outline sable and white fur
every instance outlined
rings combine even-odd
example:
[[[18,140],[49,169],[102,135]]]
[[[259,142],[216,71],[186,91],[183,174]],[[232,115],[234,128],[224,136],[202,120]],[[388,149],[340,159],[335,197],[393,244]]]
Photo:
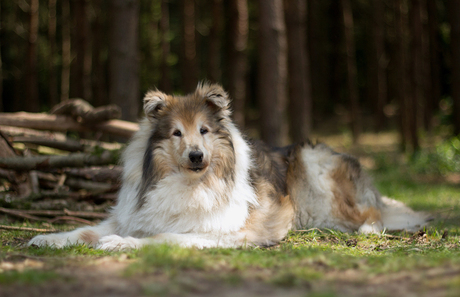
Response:
[[[117,204],[112,210],[108,219],[97,226],[80,228],[70,232],[35,236],[28,245],[63,247],[69,245],[85,243],[107,251],[141,247],[147,244],[170,243],[188,247],[237,247],[245,244],[262,245],[272,245],[282,240],[290,229],[315,227],[336,229],[347,232],[378,233],[385,229],[398,229],[415,230],[426,223],[428,216],[413,211],[400,202],[382,196],[375,190],[356,159],[347,155],[337,153],[324,145],[314,145],[308,142],[283,148],[271,149],[261,143],[250,143],[243,137],[230,118],[228,94],[218,85],[200,84],[194,93],[187,96],[172,96],[156,91],[149,91],[144,98],[144,109],[146,116],[140,123],[140,128],[124,152],[122,160],[124,167],[122,182]]]

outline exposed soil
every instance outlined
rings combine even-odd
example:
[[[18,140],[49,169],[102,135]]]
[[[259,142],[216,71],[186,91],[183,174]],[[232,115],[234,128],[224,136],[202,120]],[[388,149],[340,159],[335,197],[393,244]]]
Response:
[[[352,269],[345,271],[331,271],[319,280],[306,281],[299,284],[285,284],[284,286],[269,284],[257,278],[246,277],[233,281],[208,272],[198,271],[184,271],[171,276],[160,272],[144,276],[128,276],[124,273],[127,266],[132,262],[128,259],[105,257],[84,265],[80,264],[78,259],[69,260],[65,266],[61,264],[54,270],[59,275],[58,279],[47,281],[37,285],[26,285],[22,284],[2,285],[0,289],[0,296],[7,297],[35,296],[39,297],[50,296],[63,297],[86,296],[224,296],[302,296],[328,293],[339,296],[444,296],[448,295],[455,296],[455,288],[451,284],[460,282],[460,267],[440,267],[419,271],[367,276],[360,271]],[[27,259],[11,258],[2,263],[3,268],[23,269],[25,267],[46,269],[57,264],[37,259]]]

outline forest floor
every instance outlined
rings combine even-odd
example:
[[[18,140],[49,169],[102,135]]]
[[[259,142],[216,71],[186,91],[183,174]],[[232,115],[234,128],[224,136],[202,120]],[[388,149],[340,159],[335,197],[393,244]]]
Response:
[[[396,296],[460,296],[460,174],[454,173],[417,172],[397,150],[397,133],[364,134],[358,146],[353,146],[343,135],[323,137],[319,139],[342,151],[352,152],[357,155],[373,176],[377,187],[383,194],[402,201],[417,210],[430,212],[434,218],[430,226],[415,234],[395,233],[369,236],[314,229],[292,232],[279,245],[268,248],[214,249],[196,250],[161,245],[128,252],[102,252],[81,245],[58,250],[23,246],[38,232],[11,230],[0,230],[0,296],[164,296]],[[0,216],[0,225],[42,228],[51,226],[18,221],[6,216]],[[76,227],[65,225],[54,225],[55,229],[68,230]]]

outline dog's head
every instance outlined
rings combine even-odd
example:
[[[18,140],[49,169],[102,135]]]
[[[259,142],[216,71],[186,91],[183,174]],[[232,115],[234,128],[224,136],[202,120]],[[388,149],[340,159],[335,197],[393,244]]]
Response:
[[[155,168],[144,168],[144,174],[149,174],[145,170],[156,170],[165,174],[177,171],[191,178],[200,177],[210,169],[220,165],[228,166],[230,164],[222,164],[222,158],[228,161],[228,154],[232,156],[230,162],[234,162],[233,146],[230,134],[225,124],[230,122],[229,98],[227,93],[219,85],[199,84],[195,92],[186,96],[179,96],[167,95],[159,91],[149,91],[144,98],[144,111],[152,126],[152,134],[149,140],[145,163],[153,162]]]

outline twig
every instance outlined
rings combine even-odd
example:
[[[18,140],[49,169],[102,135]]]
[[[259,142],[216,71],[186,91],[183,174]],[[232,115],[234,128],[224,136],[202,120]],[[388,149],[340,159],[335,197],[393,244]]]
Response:
[[[323,233],[320,229],[316,228],[310,228],[312,229],[302,230],[293,230],[293,232],[309,232],[315,230],[320,231],[318,232]]]
[[[0,212],[2,212],[11,215],[27,219],[37,221],[46,221],[46,219],[44,219],[25,213],[22,211],[8,209],[2,208],[0,206]]]
[[[42,229],[38,228],[22,227],[8,226],[4,225],[0,225],[0,229],[9,230],[10,230],[29,231],[47,233],[56,232],[60,230],[52,229]]]
[[[73,221],[74,221],[85,224],[93,226],[95,223],[81,218],[70,216],[60,216],[53,219],[49,220],[50,223],[53,223],[60,220]]]

